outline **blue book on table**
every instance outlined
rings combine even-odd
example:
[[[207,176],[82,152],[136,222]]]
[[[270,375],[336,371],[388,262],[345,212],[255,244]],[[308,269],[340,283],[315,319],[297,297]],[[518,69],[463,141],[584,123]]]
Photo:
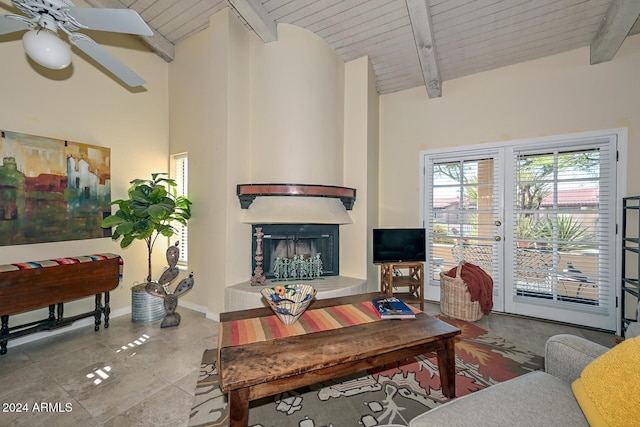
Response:
[[[386,298],[377,298],[372,300],[373,305],[381,319],[410,319],[415,318],[415,313],[409,306],[399,299],[395,297],[388,297]]]

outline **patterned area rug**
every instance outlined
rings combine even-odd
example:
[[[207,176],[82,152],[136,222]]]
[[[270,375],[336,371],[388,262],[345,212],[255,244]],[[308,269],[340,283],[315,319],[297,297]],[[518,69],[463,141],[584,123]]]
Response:
[[[359,426],[370,427],[389,424],[406,425],[416,416],[448,401],[442,393],[435,354],[426,354],[398,363],[374,369],[351,376],[302,388],[255,401],[250,403],[249,427],[330,427]],[[532,371],[542,369],[543,361],[541,356],[525,351],[473,324],[465,321],[441,318],[462,330],[456,341],[456,393],[459,397]],[[189,423],[189,427],[216,426],[228,426],[227,400],[218,387],[216,364],[216,350],[208,350],[204,353]]]

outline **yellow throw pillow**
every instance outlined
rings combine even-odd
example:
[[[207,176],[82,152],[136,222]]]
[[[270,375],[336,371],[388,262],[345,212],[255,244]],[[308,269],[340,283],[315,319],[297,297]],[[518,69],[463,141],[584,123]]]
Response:
[[[640,336],[624,341],[590,363],[583,370],[580,377],[572,385],[573,392],[590,426],[625,426],[640,425]]]
[[[581,378],[577,378],[572,384],[572,389],[575,397],[586,419],[588,420],[590,427],[600,427],[609,426],[609,425],[597,409],[593,401],[592,401],[582,383]]]

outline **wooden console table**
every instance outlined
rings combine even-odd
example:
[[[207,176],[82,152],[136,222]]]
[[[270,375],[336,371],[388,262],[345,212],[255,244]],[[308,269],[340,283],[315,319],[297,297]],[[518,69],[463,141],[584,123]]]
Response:
[[[394,296],[409,304],[419,304],[420,310],[424,310],[424,266],[422,262],[399,262],[395,263],[384,263],[380,264],[381,272],[381,292],[385,293],[389,296]],[[400,287],[406,288],[403,293],[395,291]]]
[[[68,325],[79,319],[94,316],[95,330],[98,331],[102,315],[104,315],[104,327],[109,328],[109,292],[118,286],[122,275],[122,257],[108,253],[66,258],[62,258],[40,261],[0,265],[0,314],[1,318],[0,335],[0,354],[6,354],[8,340],[45,330],[49,330]],[[63,303],[94,295],[95,297],[95,309],[89,312],[70,317],[64,317]],[[9,315],[42,308],[49,306],[49,316],[45,319],[16,326],[9,327]],[[102,293],[104,293],[104,305],[102,305]]]

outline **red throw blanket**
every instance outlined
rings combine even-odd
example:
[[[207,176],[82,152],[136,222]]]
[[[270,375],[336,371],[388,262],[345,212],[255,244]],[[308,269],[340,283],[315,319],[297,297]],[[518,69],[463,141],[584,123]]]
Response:
[[[484,314],[489,314],[493,306],[493,280],[483,269],[476,265],[470,263],[464,262],[461,269],[461,278],[467,285],[470,295],[471,301],[479,301],[481,309]],[[457,267],[454,267],[446,273],[447,276],[452,277],[456,277],[456,273]]]

